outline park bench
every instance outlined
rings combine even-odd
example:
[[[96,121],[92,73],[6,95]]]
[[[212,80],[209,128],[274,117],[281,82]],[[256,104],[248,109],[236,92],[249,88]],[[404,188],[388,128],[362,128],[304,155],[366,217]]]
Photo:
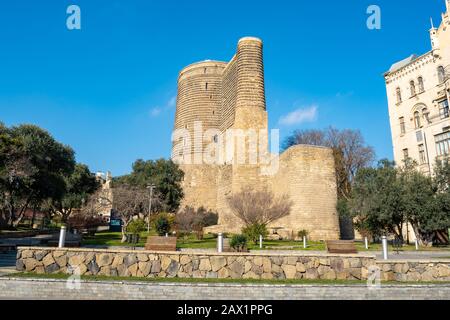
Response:
[[[338,240],[334,240],[330,241],[326,241],[326,245],[328,252],[328,253],[345,254],[353,254],[358,253],[357,249],[354,243],[354,241]]]
[[[146,250],[155,251],[176,251],[177,239],[176,237],[169,237],[153,236],[149,236],[147,239],[145,247]]]
[[[16,245],[12,244],[0,244],[0,252],[2,253],[6,253],[11,251],[15,251],[16,249]]]

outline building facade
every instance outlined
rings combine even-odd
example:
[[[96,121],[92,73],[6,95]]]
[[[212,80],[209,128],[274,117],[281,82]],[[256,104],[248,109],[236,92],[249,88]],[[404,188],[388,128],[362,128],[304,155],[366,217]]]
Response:
[[[266,110],[263,58],[263,45],[262,40],[247,36],[239,41],[236,53],[230,62],[206,61],[195,63],[183,69],[179,74],[177,103],[173,136],[172,159],[180,165],[185,174],[183,188],[185,196],[182,205],[197,208],[201,206],[219,213],[219,224],[205,230],[209,232],[240,232],[244,223],[230,211],[227,201],[229,196],[246,188],[271,190],[276,196],[288,195],[293,203],[291,214],[272,223],[269,227],[285,238],[292,238],[301,230],[309,231],[311,239],[318,240],[339,239],[339,224],[336,208],[337,196],[334,157],[331,149],[311,146],[295,146],[281,154],[269,152],[268,125],[268,114]],[[239,155],[239,149],[242,145],[247,152]],[[235,137],[236,132],[244,137]]]
[[[450,152],[450,123],[449,100],[450,78],[450,18],[449,14],[450,0],[445,0],[446,12],[442,14],[442,21],[437,29],[433,24],[430,30],[431,50],[420,56],[413,55],[393,65],[384,75],[386,84],[394,157],[395,162],[399,165],[403,164],[405,158],[410,158],[416,161],[421,172],[428,174],[433,174],[434,166],[437,159],[447,156]]]

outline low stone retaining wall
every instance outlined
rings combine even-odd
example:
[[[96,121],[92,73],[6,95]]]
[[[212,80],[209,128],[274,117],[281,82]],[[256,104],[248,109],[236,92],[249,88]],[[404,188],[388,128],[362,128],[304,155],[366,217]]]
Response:
[[[367,279],[367,271],[370,266],[375,264],[374,256],[348,255],[311,255],[294,253],[290,254],[271,254],[201,253],[171,252],[127,251],[95,250],[91,249],[71,249],[20,247],[18,250],[16,267],[18,271],[41,273],[66,273],[71,274],[75,272],[84,275],[124,276],[141,277],[219,278],[246,279],[299,279],[358,280]]]
[[[450,259],[448,260],[442,260],[438,261],[428,260],[411,260],[405,261],[401,260],[397,261],[392,260],[386,261],[377,261],[377,265],[381,271],[382,279],[385,281],[416,282],[420,281],[424,282],[443,281],[450,281]]]
[[[374,256],[366,255],[335,255],[325,254],[321,255],[296,252],[291,254],[247,253],[240,254],[234,253],[174,252],[155,252],[136,250],[105,250],[65,248],[20,247],[18,250],[16,267],[18,271],[41,273],[59,273],[87,275],[146,277],[162,278],[169,277],[191,278],[274,279],[316,279],[339,280],[367,280],[370,272],[380,270],[381,280],[388,281],[428,281],[450,281],[450,260],[430,261],[421,260],[377,261]]]

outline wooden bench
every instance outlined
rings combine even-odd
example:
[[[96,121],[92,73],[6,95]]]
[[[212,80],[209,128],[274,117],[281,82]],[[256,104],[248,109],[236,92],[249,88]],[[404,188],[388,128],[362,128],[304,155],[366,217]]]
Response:
[[[354,241],[339,240],[334,240],[330,241],[326,241],[326,245],[328,252],[328,253],[345,254],[353,254],[358,253],[357,249],[355,245]]]
[[[153,236],[149,236],[147,239],[145,247],[146,250],[155,251],[176,251],[177,239],[176,237],[169,237]]]
[[[0,244],[0,252],[3,253],[9,252],[11,251],[15,251],[16,249],[16,245],[12,244]]]

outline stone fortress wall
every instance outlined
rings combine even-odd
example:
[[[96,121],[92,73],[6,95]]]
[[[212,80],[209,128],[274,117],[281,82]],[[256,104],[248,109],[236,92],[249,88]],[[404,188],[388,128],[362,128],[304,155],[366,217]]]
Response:
[[[237,151],[230,158],[224,157],[222,162],[207,164],[202,161],[203,151],[214,142],[226,140],[226,130],[268,130],[268,115],[266,109],[263,57],[263,45],[262,40],[247,36],[239,41],[236,53],[229,63],[208,60],[190,65],[179,73],[177,103],[174,130],[186,130],[191,138],[191,145],[173,140],[172,159],[179,163],[185,174],[183,185],[185,196],[182,206],[204,207],[219,212],[219,225],[208,228],[206,232],[240,232],[243,223],[228,209],[227,197],[247,186],[257,189],[268,188],[277,195],[288,194],[294,204],[291,215],[273,223],[270,227],[280,228],[279,233],[288,237],[294,237],[299,230],[305,229],[309,231],[311,240],[339,239],[339,224],[336,209],[337,196],[333,153],[330,149],[310,146],[295,146],[286,151],[278,157],[279,169],[272,175],[261,174],[262,167],[261,163],[253,164],[247,154],[245,164],[236,163]],[[262,154],[268,147],[268,133],[256,145],[256,152]],[[200,125],[203,135],[195,135],[195,131]],[[195,164],[185,164],[187,154]],[[249,147],[249,138],[245,138],[245,146]]]

